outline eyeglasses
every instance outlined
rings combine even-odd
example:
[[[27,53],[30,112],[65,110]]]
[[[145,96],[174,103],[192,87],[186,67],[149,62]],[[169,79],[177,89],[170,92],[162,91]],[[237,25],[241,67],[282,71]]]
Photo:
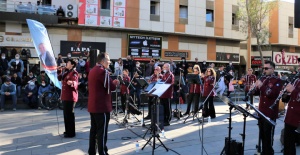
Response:
[[[263,69],[266,70],[271,69],[273,68],[264,67]]]
[[[207,72],[211,72],[209,69]]]

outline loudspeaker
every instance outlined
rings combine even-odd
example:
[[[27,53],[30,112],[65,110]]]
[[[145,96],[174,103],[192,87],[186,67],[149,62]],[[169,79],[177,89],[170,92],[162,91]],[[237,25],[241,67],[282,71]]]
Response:
[[[294,22],[295,28],[300,28],[300,1],[299,0],[295,0],[294,9]]]
[[[100,52],[101,51],[97,49],[93,49],[89,52],[90,64],[90,68],[92,68],[96,65],[97,61],[97,57]]]
[[[67,4],[66,11],[66,15],[65,13],[66,17],[73,18],[77,18],[78,16],[78,12],[77,14],[78,10],[76,9],[78,9],[76,4],[69,4],[68,6]]]
[[[237,140],[231,139],[230,140],[230,154],[228,151],[228,142],[229,138],[227,137],[225,137],[225,154],[228,155],[239,155],[243,154],[243,150],[242,143],[240,142],[235,141]]]

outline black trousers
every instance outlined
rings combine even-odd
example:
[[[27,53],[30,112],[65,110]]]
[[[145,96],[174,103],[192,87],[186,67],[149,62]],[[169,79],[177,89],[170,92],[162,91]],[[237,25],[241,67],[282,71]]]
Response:
[[[121,104],[123,112],[125,113],[126,107],[126,94],[121,94],[121,102],[122,106]]]
[[[172,111],[171,107],[170,100],[169,98],[160,98],[160,102],[162,106],[163,104],[164,110],[164,122],[166,123],[170,123],[172,116]]]
[[[191,92],[188,96],[187,108],[186,112],[187,114],[190,113],[190,109],[193,102],[194,104],[193,110],[195,114],[197,112],[199,108],[199,104],[200,94],[192,93]]]
[[[261,119],[258,121],[259,125],[259,132],[262,144],[262,155],[274,155],[273,144],[274,130],[275,128],[271,125],[265,121]],[[277,120],[272,120],[275,121]]]
[[[88,151],[89,155],[96,155],[96,143],[97,141],[98,151],[99,155],[108,155],[108,149],[106,145],[107,141],[107,134],[108,126],[110,118],[110,114],[109,112],[107,113],[90,113],[91,121],[91,125],[89,141],[89,149]]]
[[[251,95],[249,96],[250,102],[250,104],[253,105],[253,95]],[[245,91],[245,98],[246,98],[249,91]],[[247,104],[246,107],[247,108],[250,106]]]
[[[64,121],[65,129],[65,133],[67,136],[74,137],[76,135],[75,132],[75,119],[74,110],[75,102],[71,101],[63,101],[63,109]]]
[[[229,83],[226,84],[227,88],[227,96],[230,96],[231,91],[229,91]]]
[[[293,126],[292,126],[285,123],[284,134],[284,155],[296,155],[296,145],[295,147],[296,142],[296,138],[298,137],[296,132],[294,131],[298,128]]]
[[[209,96],[205,103],[204,102],[203,113],[203,117],[206,117],[211,116],[209,117],[214,118],[216,117],[215,110],[213,102],[213,98],[214,98],[213,96]],[[206,98],[205,96],[204,99]]]

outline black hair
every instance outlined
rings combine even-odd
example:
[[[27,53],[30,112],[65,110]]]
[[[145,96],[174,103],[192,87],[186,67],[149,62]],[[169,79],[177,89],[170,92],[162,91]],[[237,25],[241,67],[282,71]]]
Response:
[[[275,68],[275,63],[272,61],[267,60],[266,59],[265,64],[271,64],[269,65],[273,67],[274,70]]]
[[[74,69],[75,68],[77,64],[73,59],[69,59],[68,62],[72,63],[70,64],[73,65],[72,69]]]
[[[101,54],[98,54],[97,58],[97,62],[100,63],[104,60],[106,59],[107,53],[103,52],[99,53]]]

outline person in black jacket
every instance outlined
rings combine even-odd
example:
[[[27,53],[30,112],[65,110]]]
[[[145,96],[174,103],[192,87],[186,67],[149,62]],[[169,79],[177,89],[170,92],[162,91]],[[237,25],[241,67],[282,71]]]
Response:
[[[33,81],[31,81],[26,85],[24,93],[23,102],[26,104],[30,107],[34,109],[38,108],[37,95],[37,87]]]
[[[1,54],[0,65],[0,76],[5,75],[7,71],[8,67],[8,60],[6,58],[5,53],[3,53]]]
[[[20,97],[21,95],[21,89],[22,81],[20,77],[18,77],[17,73],[13,73],[13,75],[11,79],[11,82],[15,84],[16,86],[17,92],[17,96]]]
[[[137,98],[137,103],[139,109],[141,104],[141,100],[140,96],[142,87],[141,86],[137,80],[137,79],[141,78],[143,74],[142,69],[140,66],[140,64],[137,60],[136,65],[136,66],[132,82],[132,86],[133,86],[130,91],[130,94],[134,100],[134,93],[136,98]]]
[[[234,69],[235,71],[233,64],[232,66],[232,61],[229,61],[229,64],[226,68],[226,72],[228,73],[231,69],[234,73]]]
[[[182,60],[179,65],[179,69],[180,67],[183,71],[184,78],[186,81],[186,76],[188,72],[187,69],[188,71],[188,65],[184,56],[183,58],[182,56],[181,60]]]
[[[205,60],[204,60],[200,67],[201,68],[201,72],[204,73],[205,73],[208,67],[208,65]]]

